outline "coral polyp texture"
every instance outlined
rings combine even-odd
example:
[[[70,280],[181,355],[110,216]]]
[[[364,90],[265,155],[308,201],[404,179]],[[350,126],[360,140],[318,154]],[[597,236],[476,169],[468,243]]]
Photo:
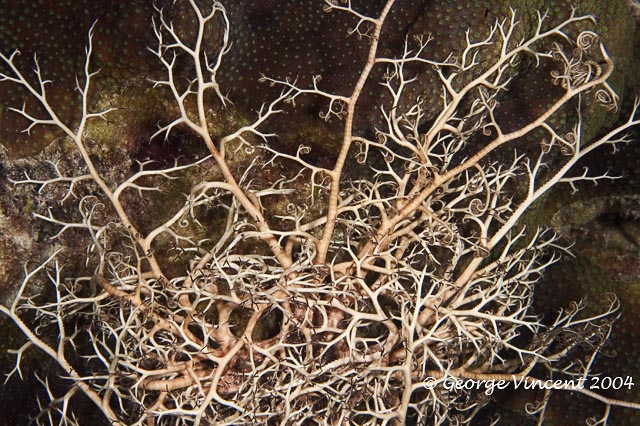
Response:
[[[301,59],[298,75],[264,71],[259,81],[272,88],[273,98],[245,101],[261,105],[251,114],[239,112],[222,81],[224,63],[233,57],[233,24],[222,2],[186,0],[158,9],[149,33],[156,37],[151,52],[165,73],[148,84],[165,108],[163,121],[149,140],[178,139],[201,147],[173,159],[152,151],[125,169],[102,161],[109,146],[95,141],[118,135],[108,124],[123,114],[114,98],[94,89],[101,75],[92,62],[94,25],[89,30],[82,73],[75,79],[79,107],[72,115],[49,102],[52,83],[35,58],[21,57],[18,51],[1,54],[0,82],[22,89],[26,102],[7,108],[31,130],[55,127],[62,153],[35,174],[27,170],[11,177],[16,190],[34,189],[34,216],[50,233],[51,250],[39,263],[25,262],[23,280],[1,311],[27,339],[12,351],[17,359],[8,379],[23,375],[22,360],[36,350],[62,368],[62,386],[52,386],[46,377],[40,378],[45,390],[35,424],[81,424],[74,407],[87,398],[111,425],[312,424],[397,425],[499,424],[500,418],[488,408],[494,394],[485,387],[499,381],[546,389],[522,408],[542,425],[551,393],[576,392],[591,398],[601,409],[587,424],[606,424],[612,410],[640,407],[638,403],[610,398],[578,384],[590,378],[619,313],[616,295],[606,295],[597,313],[578,300],[545,321],[533,310],[533,297],[539,277],[569,249],[552,230],[526,225],[525,213],[553,187],[615,179],[611,174],[592,175],[578,163],[591,152],[631,142],[626,133],[639,122],[636,103],[627,117],[605,135],[586,129],[586,114],[617,114],[619,98],[608,82],[615,66],[595,30],[594,18],[573,12],[553,21],[539,11],[532,25],[522,26],[516,9],[497,19],[485,14],[486,31],[465,30],[458,46],[434,34],[411,33],[399,44],[395,34],[403,2],[324,1],[317,9],[347,28],[343,42],[358,45],[353,64],[356,78],[329,86],[320,58]],[[316,130],[312,145],[276,133],[270,125],[300,105],[319,105],[318,126],[326,125],[326,136]],[[522,91],[546,101],[516,118],[512,106]],[[127,141],[113,141],[113,146],[128,147]],[[321,157],[313,151],[326,142]],[[544,75],[527,81],[521,75]]]

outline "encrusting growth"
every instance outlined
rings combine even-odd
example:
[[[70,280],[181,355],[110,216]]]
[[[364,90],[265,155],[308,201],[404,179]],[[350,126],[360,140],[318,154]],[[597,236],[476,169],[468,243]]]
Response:
[[[153,136],[167,136],[178,129],[196,134],[210,152],[206,158],[161,168],[145,163],[119,183],[106,178],[85,136],[92,121],[106,119],[112,110],[92,111],[90,94],[96,73],[91,64],[93,27],[89,32],[84,75],[77,79],[82,111],[79,123],[64,123],[47,102],[48,81],[36,64],[35,77],[21,71],[17,52],[0,56],[6,67],[0,80],[22,86],[43,109],[45,116],[32,113],[27,105],[10,109],[36,126],[56,126],[74,143],[85,167],[68,176],[55,165],[50,179],[19,178],[15,184],[67,188],[60,202],[78,204],[71,216],[37,215],[63,232],[89,233],[85,275],[65,277],[56,253],[27,273],[11,305],[0,307],[28,339],[18,350],[14,373],[21,375],[20,362],[27,349],[37,347],[60,365],[71,385],[60,397],[47,388],[49,397],[35,423],[78,424],[73,411],[73,395],[84,392],[113,425],[310,424],[466,424],[475,418],[491,397],[476,389],[447,387],[452,379],[477,381],[504,380],[543,385],[547,380],[588,378],[618,314],[618,300],[610,295],[605,312],[588,314],[583,301],[560,312],[552,323],[543,323],[532,310],[533,288],[546,268],[567,250],[549,229],[529,229],[522,224],[523,214],[554,185],[613,178],[571,173],[579,161],[596,148],[630,142],[624,132],[638,123],[636,103],[628,120],[594,142],[582,138],[583,105],[596,102],[613,111],[618,98],[607,82],[614,65],[595,32],[577,30],[593,23],[592,17],[573,14],[555,26],[539,13],[537,27],[522,37],[515,10],[508,19],[498,20],[483,38],[467,32],[466,48],[439,62],[427,57],[432,38],[409,37],[395,57],[380,54],[386,23],[397,2],[387,0],[376,17],[363,15],[351,1],[324,0],[327,12],[350,14],[357,24],[351,33],[368,46],[368,57],[349,94],[325,91],[318,76],[309,88],[264,75],[263,80],[282,89],[280,96],[264,104],[253,121],[223,135],[211,125],[212,113],[230,105],[216,77],[231,47],[228,18],[222,2],[186,0],[172,6],[193,16],[197,25],[188,36],[160,10],[152,28],[159,42],[153,50],[167,74],[153,86],[170,94],[180,114]],[[310,148],[301,145],[294,155],[270,146],[269,120],[301,96],[316,96],[326,101],[322,118],[342,123],[342,144],[333,162],[324,168],[310,160]],[[531,67],[553,64],[552,83],[562,92],[544,112],[514,129],[501,121],[500,102],[524,63]],[[140,226],[142,209],[129,208],[132,193],[152,198],[164,181],[182,178],[197,169],[206,178],[192,185],[182,206],[160,217],[151,230]],[[380,100],[378,128],[359,129],[360,97],[365,85],[378,78],[386,96]],[[411,93],[418,69],[436,76],[441,84],[441,106],[433,120],[426,120],[425,100]],[[602,402],[604,415],[588,424],[606,424],[612,406],[640,408],[639,404],[607,398],[586,389],[564,386]],[[161,251],[176,250],[188,258],[180,275],[165,265]],[[570,108],[577,115],[569,130],[552,125],[552,117]],[[283,164],[290,172],[269,183],[259,175]],[[549,395],[527,409],[542,423]],[[243,170],[232,165],[233,156],[241,151],[250,159]],[[213,230],[205,217],[212,209],[222,219]],[[220,34],[215,49],[205,35],[213,28]],[[359,179],[344,171],[352,165],[364,171]],[[522,145],[537,133],[542,134],[534,148]],[[275,200],[287,200],[285,209],[275,210]]]

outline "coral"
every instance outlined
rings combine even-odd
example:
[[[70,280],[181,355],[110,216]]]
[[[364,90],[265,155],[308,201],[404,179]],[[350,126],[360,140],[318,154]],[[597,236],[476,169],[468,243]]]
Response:
[[[560,383],[525,407],[541,424],[547,417],[550,396],[570,390],[599,402],[590,424],[604,424],[618,407],[640,409],[640,404],[607,396],[575,385],[575,378],[590,379],[608,341],[621,302],[614,296],[603,297],[595,310],[582,300],[550,315],[536,316],[533,293],[542,275],[568,250],[551,229],[523,225],[523,217],[554,187],[604,182],[614,177],[575,169],[591,152],[631,142],[624,132],[638,124],[639,101],[618,125],[601,136],[587,126],[597,106],[604,121],[614,120],[619,98],[609,83],[614,63],[592,26],[593,18],[572,12],[552,18],[542,11],[520,23],[515,9],[495,21],[487,12],[470,17],[492,21],[483,31],[473,27],[464,33],[464,42],[415,30],[422,24],[402,16],[421,2],[404,9],[393,0],[355,4],[347,0],[325,0],[323,20],[352,34],[327,64],[291,54],[308,75],[264,74],[258,79],[272,88],[273,97],[258,106],[251,119],[234,109],[225,85],[239,73],[224,74],[235,38],[230,21],[244,3],[234,3],[229,13],[221,2],[188,0],[159,8],[152,27],[156,42],[151,51],[165,70],[162,76],[151,75],[155,96],[137,99],[138,90],[120,92],[96,83],[98,74],[93,63],[97,23],[92,24],[72,112],[66,111],[50,93],[55,90],[36,58],[33,76],[15,52],[1,55],[0,81],[28,94],[28,102],[7,109],[26,124],[27,135],[36,128],[55,128],[42,168],[11,174],[11,181],[26,193],[19,201],[35,200],[34,215],[50,235],[47,257],[25,264],[25,273],[12,298],[0,310],[26,337],[8,377],[22,376],[23,359],[34,349],[58,365],[70,387],[62,389],[42,379],[47,396],[34,423],[81,424],[73,406],[81,394],[112,424],[414,424],[497,423],[488,385],[501,381],[541,387],[549,380]],[[149,113],[151,98],[162,117],[158,130],[139,141],[141,127],[118,127],[112,120],[125,120],[132,107]],[[326,130],[281,133],[285,112],[294,107],[316,111]],[[544,93],[542,101],[514,117],[513,93],[531,85]],[[302,24],[280,12],[271,14],[275,27],[303,42],[309,31],[295,32]],[[343,67],[349,76],[329,83],[313,71],[322,65]],[[319,159],[303,139],[303,135],[324,141]],[[282,3],[269,1],[255,5],[265,18]],[[396,29],[403,26],[411,36],[398,41]],[[325,41],[331,54],[339,30]],[[437,25],[453,25],[447,12]],[[126,102],[129,110],[117,110],[118,101]],[[438,4],[460,10],[458,2]]]
[[[347,16],[330,16],[323,13],[316,0],[257,1],[243,0],[227,5],[228,13],[234,25],[231,31],[232,49],[227,61],[221,68],[219,79],[240,111],[250,111],[260,106],[262,100],[276,94],[258,82],[261,73],[280,78],[298,77],[301,84],[308,83],[313,75],[322,74],[324,84],[337,92],[346,91],[359,72],[359,64],[366,52],[354,38],[346,39],[342,36],[354,22]],[[94,62],[101,71],[102,92],[117,92],[141,85],[140,76],[157,68],[152,56],[138,46],[150,46],[154,42],[147,29],[153,2],[139,0],[104,3],[90,1],[30,2],[7,0],[0,6],[0,15],[0,47],[4,52],[17,48],[27,57],[39,52],[41,67],[56,82],[50,93],[52,103],[63,113],[72,114],[74,110],[73,76],[80,72],[83,40],[86,30],[95,18],[100,22],[96,29]],[[438,37],[426,50],[433,58],[455,51],[464,45],[464,30],[472,27],[476,36],[484,35],[493,21],[508,15],[510,8],[520,11],[521,28],[531,29],[536,19],[535,10],[549,10],[551,19],[557,19],[568,14],[574,5],[581,14],[591,14],[599,20],[598,30],[616,63],[616,70],[612,78],[615,89],[623,96],[625,86],[635,82],[635,68],[629,62],[632,39],[627,35],[634,33],[632,17],[624,0],[606,2],[522,1],[509,0],[468,2],[464,1],[406,1],[398,11],[392,11],[389,20],[390,34],[383,47],[389,51],[398,50],[407,34],[433,34]],[[305,140],[318,149],[330,153],[340,141],[327,141],[325,128],[309,117],[318,115],[320,106],[314,98],[299,99],[295,120],[303,121],[305,125],[293,127],[276,117],[272,124],[279,135]],[[0,143],[4,144],[12,157],[36,153],[60,135],[50,133],[51,129],[41,128],[28,140],[20,132],[25,124],[15,116],[0,112]],[[539,68],[532,68],[530,76],[520,70],[525,82],[517,88],[521,95],[511,109],[520,112],[535,111],[538,101],[543,109],[546,99],[525,83],[533,77],[545,85],[545,75]],[[428,96],[432,111],[437,111],[438,85],[432,76],[427,76],[421,88],[412,86],[411,91]],[[363,94],[362,104],[369,103],[373,112],[379,99],[385,92],[372,83]],[[11,86],[0,93],[0,104],[18,104],[24,93]],[[594,129],[602,128],[602,118],[587,120]],[[379,7],[380,1],[367,3],[365,12]],[[158,7],[171,3],[165,0],[155,3]],[[180,23],[192,18],[186,14]],[[600,114],[601,110],[595,109],[589,113]],[[127,108],[126,102],[117,105]],[[373,113],[367,120],[375,120]],[[152,126],[144,130],[153,132]]]
[[[54,2],[43,0],[28,2],[16,0],[7,0],[0,3],[0,50],[6,52],[18,48],[24,56],[31,57],[37,53],[40,65],[54,81],[49,90],[50,102],[65,119],[77,118],[78,97],[74,87],[75,81],[74,77],[82,68],[83,47],[87,29],[96,18],[102,23],[97,30],[95,42],[97,49],[96,58],[105,78],[99,82],[104,92],[121,90],[129,80],[140,80],[141,75],[151,69],[152,57],[148,51],[138,47],[151,44],[153,40],[148,31],[148,17],[152,10],[150,3],[145,1],[133,1],[104,3],[84,0]],[[25,123],[16,115],[0,112],[0,141],[7,149],[9,156],[14,157],[37,153],[52,141],[62,134],[45,128],[35,129],[30,138],[20,132]],[[19,87],[9,87],[0,93],[0,104],[5,105],[19,104],[26,95]]]

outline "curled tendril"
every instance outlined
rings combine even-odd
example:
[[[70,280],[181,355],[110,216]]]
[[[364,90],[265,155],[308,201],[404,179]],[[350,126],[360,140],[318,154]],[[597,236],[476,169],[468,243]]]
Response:
[[[560,149],[561,155],[566,156],[572,156],[574,153],[574,151],[569,147],[565,145],[563,145]]]
[[[596,101],[602,106],[608,110],[615,113],[618,109],[618,97],[613,90],[607,86],[598,90],[595,94]]]
[[[367,158],[368,152],[367,145],[359,141],[357,141],[356,144],[358,151],[355,157],[358,164],[365,164]]]
[[[332,115],[334,115],[339,118],[346,116],[347,112],[345,108],[346,105],[342,101],[338,100],[331,100],[330,104],[326,113],[321,111],[318,116],[323,120],[328,121]]]
[[[572,131],[565,134],[563,143],[561,147],[561,154],[568,156],[575,154],[577,144],[578,140],[578,136],[576,132]]]
[[[46,317],[42,317],[39,321],[37,326],[35,328],[34,333],[39,336],[45,331],[45,329],[51,325],[51,321],[50,319]]]
[[[311,151],[311,146],[301,145],[298,148],[298,155],[305,155],[310,153]]]
[[[255,147],[251,145],[247,145],[245,148],[245,153],[248,154],[253,154],[255,151]]]
[[[527,414],[532,415],[533,415],[539,412],[543,409],[546,403],[546,401],[533,401],[535,402],[527,403],[525,406],[525,410]]]
[[[585,84],[594,79],[599,78],[602,73],[600,65],[592,61],[586,61],[584,62],[575,64],[571,66],[569,72],[571,80],[574,86],[579,86]]]
[[[455,239],[455,235],[453,233],[449,232],[448,232],[442,236],[441,239],[442,243],[446,245],[449,245],[453,243]]]
[[[552,70],[554,71],[551,71],[550,75],[552,79],[552,84],[556,86],[560,85],[563,89],[567,89],[567,79],[566,75],[562,73],[557,70]]]
[[[480,199],[476,198],[474,198],[469,204],[469,210],[472,215],[477,216],[483,213],[484,211],[484,204]]]
[[[599,42],[599,36],[595,33],[591,31],[584,31],[580,33],[576,40],[576,44],[578,48],[582,50],[586,50],[590,48]]]

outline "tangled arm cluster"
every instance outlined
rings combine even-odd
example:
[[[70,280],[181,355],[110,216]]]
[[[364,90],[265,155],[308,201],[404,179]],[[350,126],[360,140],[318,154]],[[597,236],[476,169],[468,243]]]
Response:
[[[49,178],[15,178],[18,185],[38,185],[41,191],[57,191],[61,203],[77,207],[61,217],[52,210],[37,217],[57,227],[59,234],[87,232],[86,275],[65,277],[56,253],[27,273],[12,304],[0,308],[24,333],[28,341],[17,351],[16,374],[23,354],[35,346],[62,366],[71,384],[67,393],[57,396],[52,390],[36,422],[74,424],[73,395],[83,392],[114,425],[288,424],[467,424],[490,400],[483,390],[445,386],[448,380],[519,380],[536,385],[550,378],[586,378],[609,335],[619,302],[612,296],[604,313],[586,315],[583,302],[561,311],[551,323],[543,323],[532,310],[533,289],[544,270],[566,250],[551,231],[521,226],[522,215],[554,185],[610,178],[571,172],[580,159],[600,146],[628,142],[623,132],[638,123],[636,108],[626,122],[595,141],[584,140],[581,133],[583,105],[597,102],[613,111],[618,98],[607,83],[614,65],[594,32],[576,30],[593,19],[574,14],[553,27],[542,13],[531,34],[518,33],[516,14],[495,23],[484,38],[467,33],[466,47],[440,62],[428,58],[430,38],[409,38],[397,56],[381,56],[379,46],[394,0],[388,0],[375,17],[364,15],[350,2],[324,1],[327,12],[351,14],[355,23],[352,33],[368,45],[368,58],[349,94],[326,92],[317,76],[309,88],[265,75],[264,81],[282,88],[281,95],[263,106],[255,120],[226,135],[210,123],[230,103],[215,78],[230,48],[229,23],[222,3],[188,1],[176,5],[198,22],[193,31],[181,31],[160,9],[153,28],[159,43],[153,51],[166,70],[166,79],[154,82],[157,90],[167,90],[180,111],[176,119],[159,130],[155,138],[178,130],[195,134],[210,151],[206,158],[166,167],[145,163],[118,181],[95,160],[87,133],[93,121],[107,119],[112,110],[94,110],[92,100],[91,31],[83,76],[77,80],[82,107],[80,122],[64,123],[47,101],[47,81],[36,64],[34,79],[20,69],[17,52],[0,56],[6,66],[0,80],[22,86],[41,109],[32,111],[32,102],[11,110],[37,126],[56,126],[73,142],[84,166],[71,172],[55,165]],[[305,145],[291,154],[269,145],[268,120],[304,95],[326,100],[322,118],[342,123],[342,145],[329,166],[317,164]],[[530,67],[549,66],[557,97],[540,115],[515,129],[500,120],[500,102],[524,63]],[[131,206],[153,196],[166,182],[201,175],[189,189],[182,206],[168,213],[155,210],[154,227],[142,229],[144,209]],[[380,103],[377,129],[359,129],[354,123],[362,112],[358,101],[365,85],[378,78],[386,95]],[[417,72],[434,74],[441,84],[441,107],[433,120],[426,120],[425,100],[410,93]],[[613,406],[640,406],[567,386],[603,402],[604,415],[590,424],[605,423]],[[576,120],[568,129],[556,126],[553,116],[574,109]],[[178,252],[184,266],[181,273],[166,265],[168,251]],[[527,407],[542,422],[546,398]],[[526,137],[537,137],[538,145],[517,151]],[[347,177],[352,163],[363,169],[362,178]],[[277,167],[288,169],[277,179],[265,179]],[[248,159],[242,168],[233,167],[235,155]],[[212,230],[211,212],[221,219]],[[213,27],[216,47],[207,36]]]

